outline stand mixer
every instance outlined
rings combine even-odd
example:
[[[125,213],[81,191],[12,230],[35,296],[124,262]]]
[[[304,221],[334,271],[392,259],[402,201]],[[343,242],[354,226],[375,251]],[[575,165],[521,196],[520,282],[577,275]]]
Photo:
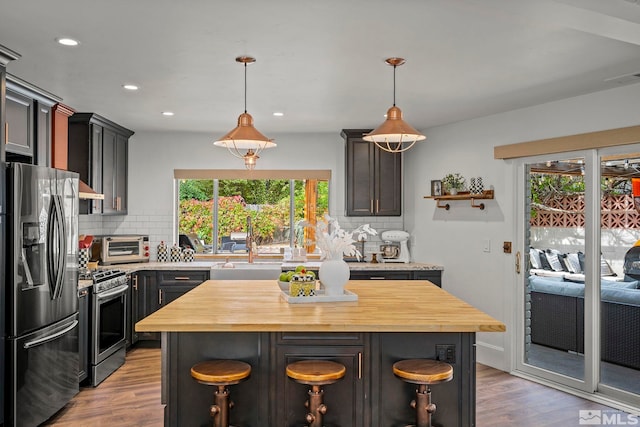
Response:
[[[410,234],[401,230],[388,230],[382,232],[380,236],[384,243],[380,247],[383,262],[395,262],[406,263],[410,262],[410,255],[407,242],[410,238]]]

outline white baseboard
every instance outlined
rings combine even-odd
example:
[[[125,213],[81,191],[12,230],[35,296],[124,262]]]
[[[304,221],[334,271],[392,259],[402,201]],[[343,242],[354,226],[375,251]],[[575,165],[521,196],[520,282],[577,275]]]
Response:
[[[476,358],[477,362],[500,370],[508,372],[509,368],[508,364],[506,360],[506,356],[504,348],[481,342],[476,342]]]

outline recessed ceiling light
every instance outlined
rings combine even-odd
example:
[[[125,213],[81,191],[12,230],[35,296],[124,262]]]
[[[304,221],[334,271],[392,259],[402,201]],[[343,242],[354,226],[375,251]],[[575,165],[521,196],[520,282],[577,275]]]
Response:
[[[123,88],[127,90],[134,91],[138,90],[140,88],[136,85],[130,84],[125,84],[124,83]]]
[[[161,113],[163,114],[161,115],[168,116],[174,116],[174,113],[170,111],[165,111]]]
[[[273,116],[277,117],[281,117],[285,115],[284,114],[283,112],[275,112],[274,111]]]
[[[56,41],[60,44],[66,46],[76,46],[80,43],[78,41],[70,38],[58,38]]]

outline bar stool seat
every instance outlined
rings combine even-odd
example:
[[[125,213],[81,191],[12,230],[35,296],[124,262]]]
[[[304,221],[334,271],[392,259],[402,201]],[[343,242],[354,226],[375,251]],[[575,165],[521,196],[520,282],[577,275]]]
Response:
[[[229,391],[227,386],[237,384],[249,377],[251,372],[251,365],[242,361],[232,360],[210,360],[197,363],[191,367],[191,374],[194,379],[203,384],[218,387],[214,392],[214,403],[210,408],[210,413],[213,418],[213,427],[229,427],[229,411],[233,406],[233,402],[229,400]]]
[[[322,427],[322,421],[323,415],[327,413],[327,408],[323,401],[323,397],[324,391],[321,386],[335,383],[344,377],[346,372],[345,366],[336,362],[325,360],[302,360],[287,365],[286,372],[289,377],[297,382],[312,386],[308,392],[309,398],[305,404],[309,411],[306,417],[309,427]]]
[[[453,368],[450,364],[436,360],[426,359],[408,359],[396,362],[393,366],[393,373],[402,380],[409,383],[418,384],[416,391],[416,399],[412,400],[410,406],[416,410],[416,427],[432,427],[431,416],[436,410],[436,405],[431,402],[431,391],[429,386],[449,381],[453,378]]]

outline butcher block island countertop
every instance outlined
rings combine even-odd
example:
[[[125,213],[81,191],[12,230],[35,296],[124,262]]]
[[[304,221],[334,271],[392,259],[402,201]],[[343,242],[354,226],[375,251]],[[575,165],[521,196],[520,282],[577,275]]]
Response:
[[[231,393],[236,406],[230,413],[230,424],[246,427],[305,425],[307,387],[287,378],[286,365],[299,360],[320,359],[342,363],[346,369],[345,378],[326,387],[324,399],[327,408],[324,425],[351,427],[385,427],[409,424],[416,414],[408,403],[415,398],[415,386],[393,376],[393,363],[403,359],[447,357],[455,372],[452,381],[434,386],[434,400],[438,408],[434,415],[434,425],[453,427],[475,427],[476,360],[475,337],[477,332],[505,332],[504,324],[425,280],[352,280],[345,287],[359,296],[357,301],[288,304],[283,298],[275,280],[234,281],[208,280],[137,323],[136,330],[140,332],[162,332],[162,402],[165,406],[165,426],[173,427],[211,425],[210,410],[214,395],[210,387],[200,384],[191,377],[190,370],[193,365],[204,360],[221,359],[240,360],[251,365],[251,375],[247,380],[233,386]]]
[[[350,281],[345,288],[358,295],[358,300],[353,302],[333,302],[289,304],[280,295],[281,291],[275,281],[215,281],[209,280],[136,324],[136,330],[143,332],[276,332],[280,331],[345,332],[501,332],[506,330],[504,324],[427,281]]]

